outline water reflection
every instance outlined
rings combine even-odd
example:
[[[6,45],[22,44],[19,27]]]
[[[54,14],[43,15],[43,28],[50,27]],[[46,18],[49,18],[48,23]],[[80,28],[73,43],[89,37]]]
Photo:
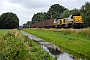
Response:
[[[41,45],[42,48],[46,51],[57,60],[83,60],[75,57],[74,56],[62,51],[58,48],[54,46],[55,47],[48,45]]]
[[[58,48],[52,47],[47,47],[47,48],[52,55],[57,55],[61,54],[61,52]]]

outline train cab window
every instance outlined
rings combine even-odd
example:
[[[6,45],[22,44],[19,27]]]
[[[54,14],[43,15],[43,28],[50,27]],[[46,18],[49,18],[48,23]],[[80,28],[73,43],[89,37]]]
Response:
[[[60,20],[60,24],[62,24],[62,20]]]
[[[71,16],[71,19],[73,19],[73,16]]]
[[[64,18],[63,23],[65,23],[65,19]]]

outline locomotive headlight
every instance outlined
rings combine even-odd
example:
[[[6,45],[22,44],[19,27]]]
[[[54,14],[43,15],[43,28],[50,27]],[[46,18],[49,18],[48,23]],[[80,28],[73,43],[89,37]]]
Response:
[[[82,23],[82,22],[81,21],[81,23]]]
[[[81,22],[75,22],[78,23],[83,23]]]

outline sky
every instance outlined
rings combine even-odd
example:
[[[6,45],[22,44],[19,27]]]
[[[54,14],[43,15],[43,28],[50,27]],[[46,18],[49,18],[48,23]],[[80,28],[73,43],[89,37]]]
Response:
[[[59,4],[65,7],[65,8],[69,8],[67,9],[71,10],[75,8],[80,9],[83,4],[84,6],[85,2],[90,2],[90,0],[0,0],[0,16],[2,13],[11,12],[12,12],[16,14],[19,19],[19,25],[22,25],[28,21],[32,21],[31,20],[34,14],[36,14],[38,12],[47,12],[49,9],[51,5],[55,4]]]

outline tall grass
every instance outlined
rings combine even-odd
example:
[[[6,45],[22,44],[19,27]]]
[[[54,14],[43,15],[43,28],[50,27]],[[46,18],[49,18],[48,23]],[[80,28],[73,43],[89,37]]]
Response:
[[[1,37],[0,40],[0,60],[20,60],[18,59],[25,60],[26,59],[28,51],[27,51],[23,42],[24,41],[22,41],[13,34],[14,33],[9,32],[8,33]]]
[[[0,60],[54,60],[50,55],[43,50],[41,49],[40,45],[39,45],[33,41],[31,40],[26,36],[25,36],[18,31],[19,30],[13,29],[15,30],[10,31],[6,34],[0,37]]]

